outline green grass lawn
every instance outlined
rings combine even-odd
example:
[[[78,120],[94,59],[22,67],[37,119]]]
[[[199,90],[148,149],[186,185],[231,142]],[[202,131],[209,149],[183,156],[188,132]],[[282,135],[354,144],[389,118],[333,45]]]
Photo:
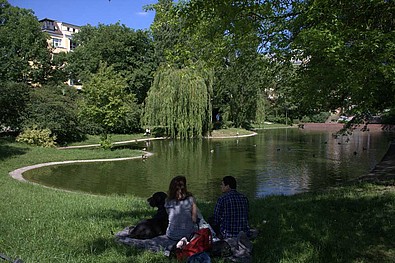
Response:
[[[271,129],[288,128],[295,128],[299,127],[295,124],[291,125],[280,124],[278,123],[264,123],[260,124],[253,124],[253,128],[256,129]]]
[[[100,196],[60,191],[14,180],[9,175],[9,171],[29,165],[45,162],[63,160],[123,157],[141,154],[137,151],[123,150],[116,151],[92,150],[61,150],[32,147],[0,139],[0,252],[14,259],[18,257],[27,262],[170,262],[162,255],[137,250],[115,243],[111,231],[116,232],[153,214],[154,210],[149,208],[144,199],[131,196]],[[260,231],[260,235],[254,242],[254,262],[394,262],[395,254],[395,192],[393,187],[370,185],[366,184],[343,187],[317,193],[309,193],[292,196],[275,196],[250,201],[251,225]],[[206,217],[211,214],[215,200],[199,201],[198,205]]]

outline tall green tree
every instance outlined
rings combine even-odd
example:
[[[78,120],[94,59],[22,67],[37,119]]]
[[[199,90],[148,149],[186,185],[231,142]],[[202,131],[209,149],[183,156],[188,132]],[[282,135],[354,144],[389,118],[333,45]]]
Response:
[[[155,15],[154,20],[150,27],[150,30],[152,34],[156,58],[159,63],[177,64],[181,67],[184,63],[186,54],[182,51],[182,47],[186,40],[185,38],[181,37],[182,23],[181,18],[177,12],[177,4],[172,0],[159,0],[157,3],[146,6],[146,10],[155,11]]]
[[[212,111],[211,101],[212,91],[212,73],[199,65],[179,69],[165,66],[157,71],[154,82],[149,92],[145,103],[144,114],[142,121],[144,126],[156,127],[159,126],[164,127],[169,135],[174,138],[178,137],[185,139],[199,137],[208,132],[210,128]]]
[[[224,1],[217,7],[221,12],[232,13],[235,17],[226,21],[222,21],[217,14],[213,13],[211,7],[216,6],[218,0],[203,7],[199,5],[199,1],[181,1],[174,3],[170,0],[162,0],[153,6],[156,12],[155,19],[151,27],[156,44],[165,55],[166,62],[182,68],[188,65],[192,65],[197,61],[203,61],[209,67],[215,69],[215,78],[213,84],[213,108],[221,113],[224,119],[232,122],[237,126],[248,126],[248,122],[254,121],[257,102],[257,95],[264,87],[268,74],[264,69],[262,57],[258,52],[259,40],[258,36],[251,30],[252,24],[245,24],[241,27],[238,26],[241,14],[235,6]]]
[[[207,37],[212,36],[216,39],[222,39],[222,35],[229,36],[227,46],[243,50],[245,46],[255,47],[261,52],[269,54],[275,61],[302,62],[298,76],[299,84],[287,97],[297,97],[300,107],[306,111],[334,109],[340,107],[352,106],[357,111],[376,111],[394,105],[394,95],[382,96],[382,94],[394,94],[394,23],[395,6],[394,1],[382,0],[331,1],[327,0],[267,0],[218,1],[200,0],[190,0],[183,10],[187,26],[192,30],[199,27],[199,20],[211,21],[205,23]],[[246,40],[253,40],[255,36],[259,38],[259,42]],[[209,33],[219,31],[219,35]]]
[[[84,83],[83,98],[80,105],[80,115],[82,118],[86,118],[101,126],[101,132],[106,139],[109,133],[117,130],[119,126],[125,127],[129,127],[130,131],[136,129],[135,125],[138,125],[139,110],[135,100],[135,95],[127,90],[128,86],[125,78],[121,74],[116,72],[112,66],[108,66],[104,63],[99,66],[98,72],[90,77],[88,82]]]
[[[299,15],[289,23],[292,40],[290,44],[294,55],[305,62],[300,70],[301,84],[303,88],[299,90],[300,97],[316,108],[333,109],[337,107],[352,107],[358,112],[379,111],[395,105],[395,5],[394,1],[377,0],[367,1],[363,0],[349,1],[315,1],[308,1],[299,8]]]
[[[7,127],[11,128],[13,130],[17,130],[21,128],[22,116],[26,109],[30,94],[31,88],[27,84],[23,83],[10,82],[0,81],[0,129]]]
[[[52,71],[51,64],[51,56],[47,41],[47,35],[41,31],[41,26],[31,10],[11,6],[6,0],[0,0],[0,80],[5,81],[11,81],[29,83],[44,83],[50,76]]]
[[[127,91],[136,95],[137,101],[140,104],[144,99],[153,79],[153,74],[157,64],[154,59],[154,51],[151,37],[148,32],[140,30],[134,30],[118,23],[117,24],[107,25],[100,24],[96,27],[90,25],[82,27],[80,32],[74,35],[74,41],[79,45],[74,51],[69,53],[67,68],[71,78],[77,80],[81,80],[83,84],[89,81],[92,75],[97,73],[101,62],[113,67],[114,71],[120,74],[127,82]]]

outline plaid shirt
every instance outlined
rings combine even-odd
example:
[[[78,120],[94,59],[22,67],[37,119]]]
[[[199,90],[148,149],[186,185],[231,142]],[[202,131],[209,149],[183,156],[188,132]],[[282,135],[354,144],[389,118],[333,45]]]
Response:
[[[220,230],[224,238],[232,237],[236,237],[240,231],[244,231],[248,235],[250,235],[249,227],[248,222],[248,215],[249,203],[247,197],[233,189],[228,192],[223,194],[218,200],[214,210],[214,223],[220,226]]]

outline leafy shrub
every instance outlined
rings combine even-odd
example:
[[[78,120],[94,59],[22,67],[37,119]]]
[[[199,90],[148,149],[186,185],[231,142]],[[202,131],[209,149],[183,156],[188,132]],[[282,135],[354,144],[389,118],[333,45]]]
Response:
[[[22,83],[10,82],[0,82],[0,126],[7,127],[13,130],[20,130],[21,126],[23,112],[25,111],[26,105],[29,99],[29,95],[31,88],[27,85]]]
[[[315,123],[323,123],[327,120],[330,115],[330,113],[328,112],[321,112],[317,114],[311,116],[311,121]]]
[[[285,123],[290,124],[292,123],[291,118],[285,118],[285,116],[283,115],[273,116],[275,115],[267,115],[266,121],[268,121],[274,123],[287,124]]]
[[[57,143],[62,144],[68,142],[80,140],[83,136],[80,124],[78,120],[78,110],[76,101],[78,97],[77,91],[72,88],[64,85],[59,85],[57,86],[45,86],[34,90],[31,95],[29,104],[25,113],[24,127],[32,127],[36,126],[39,130],[47,129],[51,130],[54,135],[56,135]]]
[[[102,134],[100,138],[100,147],[105,150],[110,150],[112,147],[111,136],[103,134]]]
[[[305,115],[305,116],[302,117],[301,122],[303,123],[307,123],[311,122],[311,121],[310,117],[309,117]]]
[[[38,129],[36,125],[35,127],[25,129],[21,134],[17,136],[16,141],[38,146],[47,147],[55,147],[56,145],[56,136],[52,134],[51,130],[47,129]]]
[[[303,123],[310,123],[308,122],[317,123],[323,123],[327,120],[330,115],[330,113],[328,112],[321,112],[317,114],[313,114],[306,116],[305,114],[300,121]]]

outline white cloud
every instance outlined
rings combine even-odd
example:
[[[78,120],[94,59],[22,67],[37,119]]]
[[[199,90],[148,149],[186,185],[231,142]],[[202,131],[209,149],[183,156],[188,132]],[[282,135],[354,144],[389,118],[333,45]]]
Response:
[[[148,12],[140,12],[136,13],[138,16],[144,16],[148,15]]]

